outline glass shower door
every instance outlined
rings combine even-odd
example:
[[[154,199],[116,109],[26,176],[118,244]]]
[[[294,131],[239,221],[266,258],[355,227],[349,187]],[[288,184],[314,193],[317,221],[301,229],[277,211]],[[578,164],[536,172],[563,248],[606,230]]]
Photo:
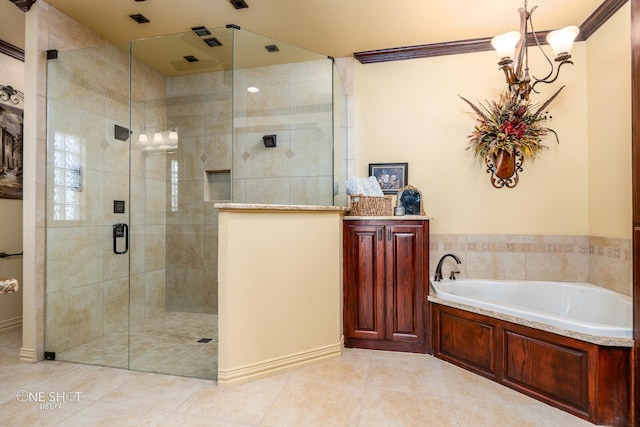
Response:
[[[101,46],[96,48],[59,52],[56,58],[48,60],[47,162],[46,181],[47,202],[46,217],[46,269],[45,350],[48,356],[60,360],[124,368],[129,366],[129,219],[129,200],[128,86],[128,54],[112,46]]]
[[[208,100],[193,83],[193,77],[163,74],[145,62],[145,54],[158,59],[155,47],[193,41],[195,35],[191,34],[135,42],[123,47],[104,45],[94,48],[60,52],[48,62],[47,158],[46,263],[45,352],[58,360],[202,378],[217,378],[217,213],[203,195],[205,186],[203,163],[205,153],[216,159],[202,139],[206,126],[226,141],[232,133],[214,120],[230,122],[228,114],[217,115],[218,108],[230,108],[230,80],[223,69],[214,80],[207,74],[198,78],[210,84]],[[230,30],[224,28],[218,38],[226,43]],[[212,58],[210,63],[217,69],[218,60]],[[173,57],[161,58],[170,65]],[[188,87],[197,93],[186,93]]]

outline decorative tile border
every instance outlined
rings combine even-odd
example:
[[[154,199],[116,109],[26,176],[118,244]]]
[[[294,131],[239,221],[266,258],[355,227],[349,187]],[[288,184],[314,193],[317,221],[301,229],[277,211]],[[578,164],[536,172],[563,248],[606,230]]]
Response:
[[[484,278],[536,280],[584,281],[628,294],[632,291],[632,248],[631,239],[612,238],[593,236],[533,235],[432,234],[430,238],[430,268],[432,276],[441,256],[447,253],[453,253],[459,256],[463,263],[457,267],[463,277],[481,274]]]
[[[631,260],[631,240],[627,239],[596,237],[592,236],[554,236],[520,235],[469,235],[431,234],[430,239],[430,250],[438,252],[513,252],[518,253],[579,254],[599,256],[623,260]]]

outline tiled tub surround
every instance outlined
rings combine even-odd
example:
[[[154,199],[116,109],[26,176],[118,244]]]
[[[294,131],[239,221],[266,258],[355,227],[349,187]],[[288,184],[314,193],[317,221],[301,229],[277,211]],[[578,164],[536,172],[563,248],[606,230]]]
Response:
[[[631,239],[623,239],[587,236],[531,235],[434,234],[430,235],[430,265],[432,278],[439,260],[445,253],[455,253],[463,263],[457,266],[449,257],[443,267],[443,276],[448,277],[452,268],[460,272],[459,277],[482,279],[529,280],[547,280],[565,282],[585,282],[600,286],[627,295],[631,295],[632,277]]]

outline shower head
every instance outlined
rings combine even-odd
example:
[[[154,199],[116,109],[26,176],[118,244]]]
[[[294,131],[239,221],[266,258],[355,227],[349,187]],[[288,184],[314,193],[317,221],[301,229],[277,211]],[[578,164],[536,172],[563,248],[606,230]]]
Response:
[[[264,136],[263,137],[263,142],[266,148],[272,148],[277,146],[277,135],[266,135]]]

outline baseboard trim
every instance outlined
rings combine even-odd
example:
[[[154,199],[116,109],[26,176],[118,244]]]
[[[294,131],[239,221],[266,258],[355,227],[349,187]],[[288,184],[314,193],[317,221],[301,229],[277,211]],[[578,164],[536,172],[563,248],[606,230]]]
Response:
[[[6,329],[22,325],[22,316],[18,317],[1,321],[0,322],[0,331]]]
[[[344,347],[344,337],[341,337],[340,342],[330,345],[286,356],[276,358],[265,361],[226,370],[218,370],[218,376],[217,381],[218,385],[233,385],[243,383],[272,375],[303,366],[325,359],[336,357],[340,355]]]
[[[22,362],[34,363],[37,361],[36,356],[35,350],[30,348],[26,348],[22,347],[20,350],[19,360]]]

